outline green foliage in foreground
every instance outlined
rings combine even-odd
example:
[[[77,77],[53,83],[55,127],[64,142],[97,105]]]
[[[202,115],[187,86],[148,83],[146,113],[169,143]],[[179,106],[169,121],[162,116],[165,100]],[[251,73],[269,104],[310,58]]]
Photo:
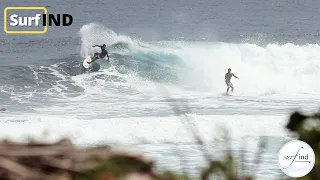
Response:
[[[296,112],[291,115],[291,116],[286,128],[295,133],[298,135],[298,139],[307,143],[311,146],[314,151],[315,155],[315,159],[316,159],[314,168],[312,170],[309,174],[299,179],[304,180],[319,180],[320,178],[320,112],[309,116]]]
[[[114,157],[105,161],[99,161],[100,165],[96,168],[81,174],[74,174],[73,179],[81,180],[94,179],[104,180],[123,179],[141,179],[139,178],[131,178],[127,175],[131,172],[139,172],[142,174],[147,174],[148,178],[146,179],[181,180],[195,179],[189,177],[186,175],[180,175],[179,173],[168,171],[161,173],[154,173],[152,169],[153,165],[151,164],[144,164],[140,161],[133,158]],[[315,168],[306,176],[298,179],[305,180],[320,180],[320,114],[315,114],[309,116],[296,112],[291,115],[288,124],[287,122],[286,128],[298,137],[298,139],[306,142],[313,148],[316,158]],[[199,136],[195,133],[194,136],[198,143],[199,147],[208,161],[207,167],[202,170],[201,175],[198,179],[207,180],[212,179],[235,180],[248,180],[259,179],[259,177],[248,176],[241,173],[237,167],[235,159],[229,150],[225,158],[218,160],[212,160],[204,148],[204,143]],[[192,124],[191,119],[188,119],[185,115],[183,121],[189,123],[190,132],[198,132]],[[260,152],[257,152],[256,162],[256,166],[259,166],[261,150],[265,147],[265,143],[260,144]],[[174,111],[178,114],[178,109]]]

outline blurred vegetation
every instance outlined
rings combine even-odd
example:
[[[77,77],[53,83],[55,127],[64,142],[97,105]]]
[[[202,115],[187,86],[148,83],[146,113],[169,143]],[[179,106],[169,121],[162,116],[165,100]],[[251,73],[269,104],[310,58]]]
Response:
[[[177,116],[181,117],[181,121],[187,130],[192,133],[198,145],[199,150],[203,153],[203,158],[207,160],[205,166],[200,173],[200,177],[197,178],[189,176],[186,171],[180,172],[169,171],[159,172],[154,169],[155,165],[153,161],[146,159],[140,155],[134,155],[123,152],[114,152],[108,147],[80,150],[72,146],[70,140],[64,140],[55,144],[36,144],[35,139],[30,139],[29,143],[23,145],[5,141],[1,142],[0,151],[0,179],[45,179],[102,180],[113,180],[117,179],[138,180],[147,180],[151,179],[168,180],[185,180],[198,179],[207,180],[211,179],[232,180],[249,180],[260,179],[255,174],[247,175],[243,163],[244,159],[243,155],[237,161],[230,148],[224,156],[219,159],[213,159],[205,143],[200,136],[200,131],[197,127],[195,121],[187,115],[191,111],[187,105],[182,107],[176,105],[171,101],[172,109]],[[301,178],[296,178],[303,180],[320,180],[320,113],[309,115],[302,114],[298,112],[292,113],[286,126],[287,129],[299,139],[309,144],[314,149],[316,160],[315,165],[312,171],[307,175]],[[267,143],[262,139],[258,146],[258,150],[254,159],[254,168],[257,170],[262,161],[262,155]],[[295,179],[285,176],[285,179]],[[251,167],[251,172],[256,172]],[[275,177],[274,179],[284,179]],[[182,156],[178,158],[183,160]]]
[[[297,179],[306,180],[320,180],[320,112],[310,115],[306,115],[298,112],[294,112],[290,117],[288,124],[286,126],[287,129],[294,133],[298,135],[298,139],[307,143],[311,146],[314,151],[315,155],[315,165],[311,172],[307,175]]]
[[[186,126],[193,134],[198,143],[200,149],[203,153],[204,157],[208,160],[207,168],[204,168],[201,173],[201,177],[197,178],[198,179],[207,180],[212,179],[235,180],[250,180],[259,179],[259,177],[255,177],[255,175],[247,175],[239,170],[240,168],[231,152],[231,150],[227,152],[225,156],[219,160],[212,160],[205,146],[198,133],[199,132],[196,127],[188,116],[183,116],[184,113],[179,109],[173,106],[173,110],[183,118],[182,121],[188,125]],[[298,139],[308,143],[312,147],[315,152],[316,158],[315,166],[309,174],[301,178],[296,178],[303,180],[320,180],[320,140],[320,113],[308,116],[295,111],[290,117],[286,127],[288,130],[297,135]],[[122,163],[109,161],[108,162],[104,162],[101,168],[93,170],[88,174],[94,174],[98,172],[101,174],[101,172],[107,172],[115,175],[115,177],[120,177],[120,175],[128,174],[128,169],[135,168],[141,168],[146,170],[142,164],[122,161]],[[154,174],[151,179],[176,180],[181,180],[194,179],[186,175],[182,175],[176,172],[166,171],[167,172]],[[254,167],[257,168],[261,162],[261,157],[266,144],[264,140],[260,141],[258,152],[256,152],[255,163]],[[294,178],[290,178],[284,175],[285,178],[278,178],[281,179],[296,179]],[[150,168],[148,172],[152,171]]]

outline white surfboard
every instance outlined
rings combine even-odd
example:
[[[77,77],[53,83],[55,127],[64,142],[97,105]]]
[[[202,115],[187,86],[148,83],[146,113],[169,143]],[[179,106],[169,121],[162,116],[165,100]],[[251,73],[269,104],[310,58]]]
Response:
[[[224,93],[221,95],[226,96],[233,96],[230,94]]]
[[[90,56],[88,56],[88,57],[84,59],[83,63],[83,67],[87,69],[92,65],[88,63],[92,61],[92,60]]]

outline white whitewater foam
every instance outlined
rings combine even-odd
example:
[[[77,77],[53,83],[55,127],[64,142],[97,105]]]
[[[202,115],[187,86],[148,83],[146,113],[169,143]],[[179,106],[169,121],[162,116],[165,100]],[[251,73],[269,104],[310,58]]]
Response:
[[[145,53],[151,51],[174,54],[180,58],[182,62],[179,74],[181,81],[178,85],[182,88],[186,88],[202,92],[210,92],[216,94],[220,94],[226,90],[226,86],[224,82],[224,76],[229,67],[240,79],[238,80],[234,78],[231,80],[235,87],[237,95],[262,95],[277,94],[288,95],[301,94],[320,95],[320,83],[317,83],[317,79],[320,78],[320,45],[308,45],[302,46],[291,44],[277,45],[279,44],[270,44],[264,47],[253,44],[238,44],[215,42],[216,43],[194,42],[168,42],[148,43],[122,35],[117,34],[111,30],[103,26],[92,23],[83,26],[79,32],[82,40],[81,50],[81,54],[89,54],[93,52],[91,45],[105,43],[108,45],[119,42],[123,42],[129,44],[131,53],[135,52]],[[119,53],[130,53],[130,52],[116,52]]]
[[[69,137],[78,145],[106,143],[112,142],[129,144],[142,142],[157,143],[171,142],[172,143],[194,143],[195,141],[191,133],[184,125],[180,118],[174,116],[168,117],[138,117],[99,119],[83,120],[83,119],[70,116],[49,115],[41,114],[30,114],[26,115],[17,115],[10,117],[6,117],[5,121],[0,121],[1,127],[0,136],[16,140],[21,141],[23,137],[30,136],[36,139],[45,139],[51,141],[64,137]],[[223,135],[220,127],[228,129],[232,139],[240,140],[245,137],[276,136],[280,137],[284,135],[284,130],[285,116],[242,116],[196,115],[188,115],[195,119],[195,125],[201,130],[200,134],[207,143],[215,139],[221,139]],[[265,127],[273,127],[265,131]],[[13,128],[18,133],[12,133]],[[49,132],[45,137],[44,134],[45,131]]]

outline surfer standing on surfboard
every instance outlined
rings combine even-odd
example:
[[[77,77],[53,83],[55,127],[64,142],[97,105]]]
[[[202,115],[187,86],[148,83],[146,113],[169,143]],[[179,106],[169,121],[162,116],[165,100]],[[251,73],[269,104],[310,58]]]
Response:
[[[231,86],[231,90],[233,93],[234,88],[231,82],[231,80],[232,76],[233,76],[238,79],[240,79],[232,73],[231,74],[231,69],[229,68],[227,73],[225,75],[225,82],[228,88],[227,89],[227,93],[225,94],[228,94],[229,89]]]
[[[101,49],[101,53],[94,53],[94,57],[93,55],[92,60],[91,62],[88,62],[88,64],[92,63],[97,60],[100,59],[104,58],[106,56],[108,57],[108,61],[109,63],[109,58],[108,53],[106,47],[106,46],[104,43],[102,46],[96,45],[91,47],[100,47]]]

